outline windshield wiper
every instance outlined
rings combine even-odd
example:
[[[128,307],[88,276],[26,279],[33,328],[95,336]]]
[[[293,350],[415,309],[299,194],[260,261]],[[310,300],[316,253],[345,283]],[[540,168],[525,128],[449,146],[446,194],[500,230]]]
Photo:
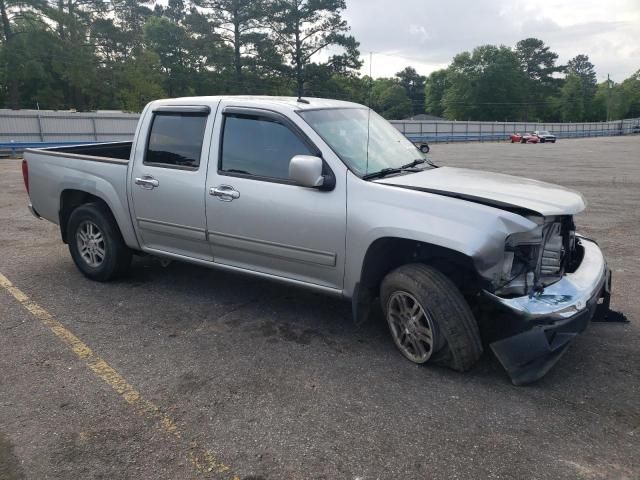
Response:
[[[388,175],[402,172],[412,170],[417,166],[421,164],[427,163],[432,166],[438,168],[433,163],[429,162],[425,159],[416,159],[410,163],[400,167],[390,168],[385,168],[379,171],[364,175],[362,178],[366,180],[377,178],[382,178]]]

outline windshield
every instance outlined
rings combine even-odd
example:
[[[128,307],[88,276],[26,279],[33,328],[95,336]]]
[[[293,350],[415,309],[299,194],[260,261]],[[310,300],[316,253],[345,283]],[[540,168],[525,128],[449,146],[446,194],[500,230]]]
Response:
[[[544,135],[550,135],[550,132],[548,131],[539,131],[539,134]]]
[[[348,166],[359,175],[363,176],[387,168],[399,168],[421,158],[421,154],[409,140],[386,120],[371,110],[364,108],[342,108],[302,111],[298,112],[303,118],[323,139]]]

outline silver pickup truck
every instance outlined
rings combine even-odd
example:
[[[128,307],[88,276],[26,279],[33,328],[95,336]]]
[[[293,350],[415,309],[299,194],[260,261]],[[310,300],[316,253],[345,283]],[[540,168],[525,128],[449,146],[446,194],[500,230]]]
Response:
[[[365,321],[378,301],[398,350],[409,360],[419,364],[431,362],[461,371],[470,370],[488,344],[516,384],[530,383],[545,374],[564,352],[572,339],[590,323],[598,304],[609,303],[610,273],[597,243],[576,234],[572,216],[586,208],[581,194],[558,186],[510,176],[467,169],[436,166],[389,123],[364,106],[335,100],[228,96],[158,100],[144,108],[133,141],[26,151],[23,172],[34,216],[56,223],[76,265],[90,280],[107,281],[125,273],[136,252],[274,279],[350,299],[356,323]]]

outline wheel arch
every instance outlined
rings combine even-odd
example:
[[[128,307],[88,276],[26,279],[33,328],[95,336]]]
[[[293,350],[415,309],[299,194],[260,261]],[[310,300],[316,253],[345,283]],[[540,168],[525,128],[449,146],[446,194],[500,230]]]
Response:
[[[378,295],[381,283],[386,275],[400,266],[411,263],[423,263],[434,267],[446,276],[455,284],[465,297],[470,297],[486,286],[486,280],[479,275],[474,265],[472,258],[465,254],[449,248],[427,242],[398,237],[383,237],[377,239],[370,244],[363,258],[359,280],[355,286],[351,300],[354,320],[358,324],[363,323],[369,315],[372,302]]]
[[[114,220],[119,231],[127,245],[131,247],[131,239],[128,231],[118,218],[108,201],[97,195],[80,189],[66,188],[60,193],[58,217],[61,236],[64,243],[68,243],[67,232],[67,225],[72,212],[79,206],[91,203],[96,203],[101,205],[108,210]],[[137,242],[134,242],[134,243],[137,248]]]

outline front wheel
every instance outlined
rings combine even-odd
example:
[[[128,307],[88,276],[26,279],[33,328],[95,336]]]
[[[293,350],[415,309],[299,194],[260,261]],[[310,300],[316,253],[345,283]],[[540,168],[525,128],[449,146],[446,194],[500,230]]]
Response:
[[[381,298],[383,310],[395,345],[408,360],[418,364],[426,363],[430,361],[460,371],[470,370],[482,354],[482,346],[477,323],[465,299],[455,285],[444,275],[435,268],[422,264],[409,264],[398,268],[386,276],[381,287]]]
[[[104,282],[114,279],[126,272],[130,264],[132,254],[130,249],[126,246],[113,216],[106,206],[95,203],[78,206],[72,213],[67,224],[67,236],[70,253],[78,269],[87,277],[93,280]]]

